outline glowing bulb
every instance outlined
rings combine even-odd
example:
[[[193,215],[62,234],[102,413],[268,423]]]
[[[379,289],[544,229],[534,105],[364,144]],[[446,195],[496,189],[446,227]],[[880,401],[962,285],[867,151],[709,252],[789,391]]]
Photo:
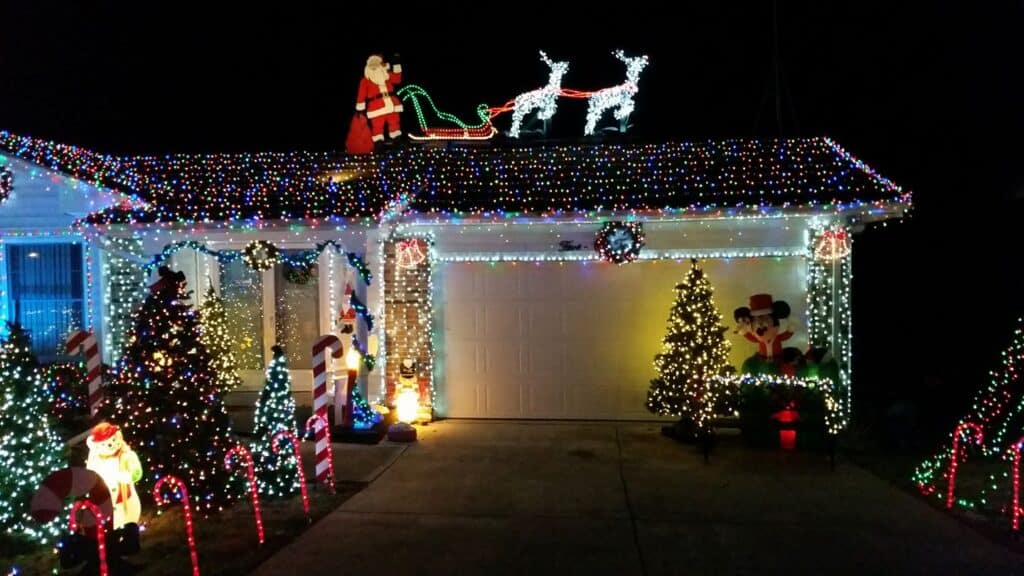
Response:
[[[358,370],[360,361],[361,361],[361,356],[355,346],[350,346],[348,353],[346,355],[346,363],[348,370],[354,371]]]
[[[397,416],[400,421],[407,423],[411,423],[416,419],[418,410],[418,399],[415,390],[406,388],[398,396],[396,402]]]

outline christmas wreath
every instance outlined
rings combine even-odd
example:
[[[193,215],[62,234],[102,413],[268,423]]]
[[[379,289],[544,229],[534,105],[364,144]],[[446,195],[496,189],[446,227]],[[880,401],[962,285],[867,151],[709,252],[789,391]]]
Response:
[[[316,264],[296,263],[286,263],[284,270],[284,276],[287,281],[293,284],[302,285],[308,284],[311,278],[317,275],[317,271]]]
[[[0,167],[0,203],[2,203],[8,199],[13,189],[13,173],[8,167]]]
[[[276,264],[280,262],[280,251],[272,244],[263,240],[255,240],[247,244],[243,252],[243,258],[247,266],[253,270],[262,271],[270,269]]]
[[[616,221],[614,222],[605,222],[598,233],[594,244],[595,248],[603,260],[620,264],[634,261],[645,243],[645,238],[641,222],[626,222]]]

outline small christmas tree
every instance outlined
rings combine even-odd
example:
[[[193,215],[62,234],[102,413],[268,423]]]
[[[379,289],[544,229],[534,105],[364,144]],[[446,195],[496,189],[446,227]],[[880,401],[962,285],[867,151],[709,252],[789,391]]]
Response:
[[[713,301],[713,288],[695,258],[683,282],[676,285],[676,299],[670,314],[667,332],[662,343],[662,351],[656,355],[654,362],[659,376],[651,381],[646,405],[649,411],[658,415],[680,417],[684,429],[695,430],[695,426],[702,427],[713,409],[707,394],[711,378],[730,373],[733,368],[727,363],[731,345],[724,335],[727,329],[722,323],[722,316]]]
[[[256,404],[254,434],[257,443],[254,452],[254,460],[258,472],[260,493],[270,497],[287,497],[299,492],[298,471],[297,464],[290,446],[282,441],[279,454],[275,454],[271,444],[274,434],[282,430],[291,432],[297,439],[295,421],[295,402],[291,392],[291,382],[285,355],[280,346],[274,346],[272,359],[266,370],[266,383]]]
[[[234,498],[240,486],[224,468],[224,455],[234,444],[227,413],[217,386],[217,376],[212,359],[201,341],[198,315],[188,302],[184,274],[161,267],[159,280],[153,285],[143,305],[136,313],[124,356],[120,361],[115,379],[105,390],[107,398],[101,410],[102,416],[121,426],[125,439],[138,453],[147,474],[140,483],[150,487],[160,477],[171,474],[186,482],[193,505],[204,512],[217,509]]]
[[[30,504],[33,495],[48,474],[66,466],[64,444],[49,424],[47,395],[37,373],[37,361],[31,351],[30,337],[20,325],[9,323],[9,336],[0,349],[0,529],[12,533],[24,535],[39,541],[47,541],[59,534],[60,523],[59,519],[41,527],[33,521],[29,514]]]
[[[219,393],[223,396],[239,387],[242,382],[238,372],[238,363],[231,347],[232,341],[228,333],[227,322],[227,313],[222,299],[211,285],[206,293],[205,298],[199,309],[201,324],[201,332],[200,339],[206,348],[212,359],[214,369],[216,373],[216,385]]]

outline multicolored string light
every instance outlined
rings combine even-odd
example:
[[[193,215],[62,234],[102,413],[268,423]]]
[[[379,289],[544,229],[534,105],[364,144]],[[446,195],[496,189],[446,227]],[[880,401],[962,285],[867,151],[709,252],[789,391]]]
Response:
[[[298,469],[298,479],[301,497],[305,514],[309,517],[309,504],[306,481],[303,471],[300,446],[299,442],[294,433],[287,430],[280,430],[272,436],[271,445],[275,454],[279,454],[280,448],[280,442],[283,438],[288,441],[292,449]]]
[[[226,453],[224,463],[225,468],[230,471],[232,467],[232,462],[233,458],[237,458],[245,468],[245,473],[248,484],[251,501],[253,508],[258,537],[258,541],[261,546],[265,540],[259,498],[259,494],[252,456],[247,448],[240,444],[238,444]]]

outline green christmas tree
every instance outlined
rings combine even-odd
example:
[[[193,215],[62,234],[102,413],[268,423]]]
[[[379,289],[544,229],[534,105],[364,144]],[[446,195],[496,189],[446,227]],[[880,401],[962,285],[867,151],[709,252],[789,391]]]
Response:
[[[139,455],[146,473],[141,484],[150,487],[160,477],[170,474],[185,480],[194,507],[206,512],[218,509],[235,497],[240,485],[224,467],[225,454],[235,444],[226,410],[217,385],[217,376],[211,356],[201,341],[199,317],[189,302],[184,275],[161,267],[159,280],[152,286],[146,300],[133,317],[134,325],[114,380],[105,390],[107,401],[103,404],[102,416],[121,426],[125,439]]]
[[[695,258],[683,282],[676,285],[676,298],[668,320],[668,330],[662,342],[662,351],[655,356],[654,363],[659,376],[651,381],[646,405],[649,411],[658,415],[678,417],[688,426],[701,426],[713,410],[708,394],[711,378],[730,373],[733,368],[727,363],[731,345],[725,337],[726,328],[722,323],[722,316],[714,303],[712,286]]]
[[[238,364],[231,346],[232,340],[228,334],[227,321],[227,314],[223,300],[214,289],[210,286],[199,309],[201,324],[201,332],[200,339],[206,348],[212,359],[214,369],[216,373],[216,384],[219,393],[223,396],[239,387],[243,383],[238,373]]]
[[[283,429],[297,436],[295,422],[295,402],[291,392],[291,382],[285,355],[280,346],[274,346],[272,359],[266,370],[266,383],[256,404],[254,434],[257,443],[254,449],[254,461],[257,468],[260,492],[269,497],[287,497],[299,492],[298,469],[292,448],[283,439],[278,447],[280,454],[275,454],[271,443],[274,435]]]
[[[32,520],[29,514],[31,498],[43,480],[50,473],[66,466],[64,446],[60,438],[51,427],[48,417],[48,401],[44,386],[38,376],[36,359],[31,351],[30,337],[20,324],[8,324],[9,336],[0,349],[0,529],[45,542],[57,536],[61,527],[60,518],[42,527]]]

